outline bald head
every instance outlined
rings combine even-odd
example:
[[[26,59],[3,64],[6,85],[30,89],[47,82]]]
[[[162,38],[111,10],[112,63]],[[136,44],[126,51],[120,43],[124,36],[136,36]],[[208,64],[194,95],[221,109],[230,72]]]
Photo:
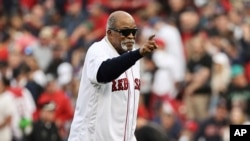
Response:
[[[133,49],[135,44],[135,36],[137,29],[135,22],[135,21],[132,16],[128,13],[123,11],[116,11],[112,13],[111,13],[108,19],[108,20],[106,28],[106,34],[108,39],[112,45],[117,51],[120,54],[129,51]]]
[[[110,28],[116,28],[118,24],[119,25],[125,25],[131,23],[135,23],[135,22],[133,18],[130,14],[124,11],[116,11],[112,13],[111,13],[108,19],[107,26],[106,25],[106,30],[108,30]]]

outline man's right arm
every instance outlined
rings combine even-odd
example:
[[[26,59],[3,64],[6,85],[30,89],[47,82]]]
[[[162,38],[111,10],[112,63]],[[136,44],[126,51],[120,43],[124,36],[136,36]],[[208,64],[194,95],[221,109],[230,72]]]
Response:
[[[125,53],[120,56],[110,59],[107,60],[102,63],[97,73],[97,81],[99,82],[103,82],[103,83],[112,81],[113,80],[118,77],[129,68],[133,65],[135,64],[135,62],[141,58],[142,58],[142,56],[139,51],[139,49],[137,49],[137,50]]]
[[[123,54],[115,58],[109,59],[103,62],[102,63],[98,70],[97,75],[97,81],[100,82],[104,83],[109,82],[115,79],[133,65],[135,64],[135,62],[144,56],[148,54],[153,52],[154,50],[158,48],[154,40],[153,39],[155,35],[151,35],[146,43],[140,48],[134,51],[131,51]]]

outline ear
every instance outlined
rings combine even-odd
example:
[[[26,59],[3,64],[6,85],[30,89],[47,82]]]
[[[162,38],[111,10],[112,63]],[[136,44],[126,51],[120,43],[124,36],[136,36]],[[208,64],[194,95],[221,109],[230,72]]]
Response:
[[[111,34],[111,30],[107,30],[107,34],[110,35]]]

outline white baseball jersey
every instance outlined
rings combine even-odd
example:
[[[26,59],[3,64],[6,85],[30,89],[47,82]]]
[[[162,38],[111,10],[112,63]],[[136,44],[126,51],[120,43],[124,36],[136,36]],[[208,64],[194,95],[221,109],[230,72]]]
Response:
[[[82,72],[82,74],[76,107],[69,137],[69,141],[136,141],[134,134],[136,126],[136,122],[139,98],[140,80],[139,67],[140,69],[139,61],[134,65],[123,73],[117,78],[111,82],[107,83],[101,83],[97,82],[97,72],[102,62],[108,59],[119,56],[117,52],[106,38],[105,38],[100,41],[93,44],[88,50]]]

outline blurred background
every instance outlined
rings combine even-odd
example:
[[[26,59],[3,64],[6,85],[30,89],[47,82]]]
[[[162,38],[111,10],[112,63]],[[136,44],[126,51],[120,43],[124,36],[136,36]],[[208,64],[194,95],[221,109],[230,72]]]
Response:
[[[137,47],[141,46],[151,34],[156,34],[155,39],[160,48],[153,53],[141,59],[141,97],[139,107],[136,133],[137,141],[229,141],[229,124],[249,124],[250,104],[250,0],[0,0],[0,141],[66,141],[73,116],[85,54],[91,44],[101,39],[105,36],[106,21],[110,13],[116,10],[124,10],[130,13],[135,19],[139,30],[137,34]]]

